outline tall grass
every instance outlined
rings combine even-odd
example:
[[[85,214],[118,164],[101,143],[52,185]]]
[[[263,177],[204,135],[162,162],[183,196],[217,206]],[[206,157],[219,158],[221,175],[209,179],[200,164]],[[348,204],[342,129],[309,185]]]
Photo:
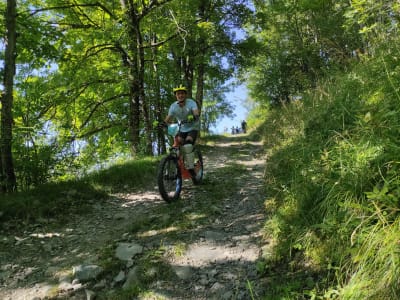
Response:
[[[303,96],[302,101],[271,111],[266,122],[264,135],[269,156],[267,163],[266,184],[269,190],[269,202],[274,202],[273,218],[266,224],[266,232],[275,239],[275,261],[288,267],[287,289],[281,294],[285,296],[295,293],[297,298],[309,296],[325,299],[329,293],[330,299],[399,299],[400,293],[399,265],[400,261],[399,223],[400,219],[399,154],[400,106],[399,90],[400,82],[400,71],[392,56],[381,55],[355,65],[351,72],[331,77],[320,84],[317,90]],[[298,279],[288,275],[295,270],[307,277],[312,276],[313,286],[298,283]]]

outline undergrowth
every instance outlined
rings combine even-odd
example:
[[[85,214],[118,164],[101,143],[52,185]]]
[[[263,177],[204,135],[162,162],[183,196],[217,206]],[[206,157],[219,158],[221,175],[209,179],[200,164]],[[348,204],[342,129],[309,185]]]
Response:
[[[399,263],[400,259],[399,237],[400,209],[399,201],[400,191],[399,162],[400,100],[399,93],[400,73],[394,57],[381,57],[368,60],[355,66],[351,72],[340,74],[321,83],[315,91],[305,94],[301,100],[270,111],[264,127],[264,137],[268,159],[265,179],[269,197],[267,201],[271,217],[265,227],[266,234],[274,239],[274,255],[268,258],[266,274],[277,266],[285,268],[284,283],[266,292],[266,299],[397,299],[400,295]]]
[[[113,193],[127,191],[133,191],[145,188],[148,183],[153,181],[157,164],[155,159],[147,158],[116,165],[104,170],[94,172],[87,176],[80,179],[49,183],[27,191],[6,195],[0,200],[0,220],[22,220],[26,222],[31,222],[36,219],[41,218],[52,218],[61,221],[70,214],[75,213],[83,213],[88,211],[91,204],[100,202],[108,197]]]

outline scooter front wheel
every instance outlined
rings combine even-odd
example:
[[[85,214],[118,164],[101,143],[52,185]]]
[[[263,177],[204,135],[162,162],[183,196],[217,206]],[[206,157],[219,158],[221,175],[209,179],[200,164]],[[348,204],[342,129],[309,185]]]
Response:
[[[178,160],[175,156],[169,155],[161,160],[159,165],[157,177],[158,186],[160,195],[161,195],[162,199],[169,203],[175,201],[179,198],[182,188],[182,177],[180,169],[178,164]]]

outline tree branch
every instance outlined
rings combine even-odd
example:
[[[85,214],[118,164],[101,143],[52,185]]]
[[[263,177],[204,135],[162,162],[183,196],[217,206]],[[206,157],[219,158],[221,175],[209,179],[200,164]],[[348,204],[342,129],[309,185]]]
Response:
[[[38,9],[36,9],[32,11],[30,11],[29,16],[32,16],[41,12],[43,12],[51,10],[58,10],[67,9],[75,7],[98,7],[100,8],[110,16],[116,19],[115,15],[106,7],[102,4],[98,2],[94,2],[96,3],[82,4],[73,4],[57,6],[49,7]]]
[[[80,135],[78,135],[72,138],[71,140],[80,139],[86,138],[91,136],[102,131],[118,126],[125,124],[121,121],[117,122],[116,122],[101,126],[100,127],[96,127],[87,132]]]
[[[176,33],[172,35],[164,40],[156,43],[152,42],[148,45],[145,45],[140,48],[143,48],[145,49],[150,48],[157,47],[161,46],[171,40],[177,37],[179,34],[177,31]]]
[[[105,50],[114,50],[118,49],[119,50],[116,46],[117,45],[106,43],[108,44],[103,44],[95,45],[91,47],[86,50],[85,55],[87,57],[94,56],[101,52]]]
[[[143,5],[143,9],[141,13],[138,17],[140,19],[146,16],[153,8],[162,6],[163,5],[167,3],[173,1],[171,0],[165,0],[161,1],[155,0],[151,0],[153,1],[150,1],[149,5],[146,6],[144,3],[144,1],[141,2],[143,2],[142,7]]]
[[[93,115],[100,106],[108,102],[110,102],[124,96],[129,96],[129,94],[119,94],[121,95],[116,95],[107,99],[104,100],[96,103],[90,112],[86,119],[82,124],[80,127],[80,130],[84,128],[89,122]]]

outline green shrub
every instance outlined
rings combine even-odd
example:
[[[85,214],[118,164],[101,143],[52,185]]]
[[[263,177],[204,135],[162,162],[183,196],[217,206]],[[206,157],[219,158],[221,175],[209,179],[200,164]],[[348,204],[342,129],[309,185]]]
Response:
[[[266,175],[266,185],[275,205],[274,217],[266,225],[266,231],[274,238],[275,252],[274,259],[281,258],[279,264],[286,263],[289,270],[314,274],[315,284],[313,288],[301,286],[296,290],[299,298],[311,294],[322,298],[329,294],[336,299],[396,299],[400,296],[398,274],[400,257],[398,237],[400,217],[399,190],[399,159],[400,99],[399,95],[400,71],[391,55],[374,58],[356,65],[351,72],[335,76],[320,83],[316,90],[304,95],[302,100],[270,111],[265,126],[265,138],[268,155]],[[293,279],[292,292],[294,284],[299,279]],[[290,275],[286,284],[290,286]]]

